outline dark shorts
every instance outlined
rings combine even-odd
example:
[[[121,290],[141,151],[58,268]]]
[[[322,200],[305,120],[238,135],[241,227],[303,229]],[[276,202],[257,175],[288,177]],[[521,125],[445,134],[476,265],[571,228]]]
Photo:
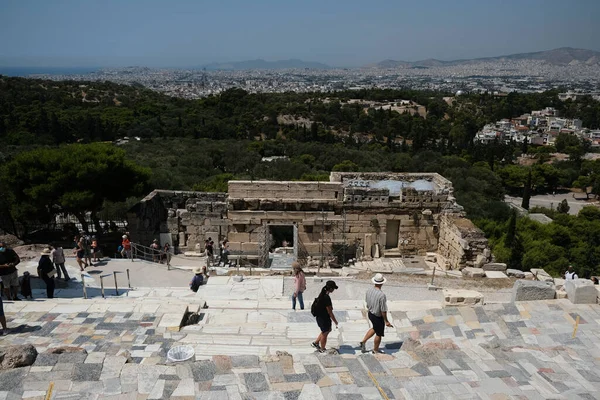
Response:
[[[84,250],[78,250],[76,254],[77,258],[82,259],[84,258],[85,252]]]
[[[319,327],[323,333],[331,331],[332,327],[332,321],[330,317],[328,316],[317,316],[316,319],[317,323]]]
[[[376,335],[383,338],[384,334],[385,324],[384,320],[382,316],[378,317],[373,314],[370,311],[368,314],[369,319],[371,322]]]

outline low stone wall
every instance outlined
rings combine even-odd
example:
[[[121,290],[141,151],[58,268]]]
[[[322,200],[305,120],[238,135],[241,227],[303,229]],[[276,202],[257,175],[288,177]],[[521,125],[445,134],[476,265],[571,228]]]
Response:
[[[447,214],[441,216],[439,228],[440,232],[439,240],[438,253],[444,258],[448,268],[453,269],[461,269],[475,266],[478,256],[482,256],[485,261],[490,261],[491,254],[488,247],[488,243],[483,232],[479,229],[469,220],[463,217],[459,214]]]

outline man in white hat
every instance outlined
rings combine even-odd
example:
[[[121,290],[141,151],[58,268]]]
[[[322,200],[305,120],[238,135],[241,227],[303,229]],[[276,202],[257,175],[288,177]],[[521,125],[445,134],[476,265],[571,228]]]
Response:
[[[199,288],[203,283],[203,272],[201,267],[197,267],[193,271],[195,275],[194,276],[189,285],[190,285],[190,289],[195,292],[197,292]]]
[[[360,348],[363,353],[367,352],[366,347],[366,342],[375,335],[373,353],[384,353],[379,347],[384,334],[385,326],[392,327],[391,323],[387,320],[387,301],[386,296],[381,289],[386,280],[381,273],[377,273],[372,279],[374,286],[367,291],[366,296],[366,300],[368,311],[368,316],[373,328],[368,330],[364,338],[360,343]]]

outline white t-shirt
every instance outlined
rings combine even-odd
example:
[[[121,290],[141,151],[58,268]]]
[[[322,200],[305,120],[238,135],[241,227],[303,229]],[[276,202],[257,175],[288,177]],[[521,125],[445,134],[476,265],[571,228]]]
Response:
[[[578,277],[576,273],[574,272],[566,272],[565,275],[565,279],[568,280],[573,280],[578,279]]]

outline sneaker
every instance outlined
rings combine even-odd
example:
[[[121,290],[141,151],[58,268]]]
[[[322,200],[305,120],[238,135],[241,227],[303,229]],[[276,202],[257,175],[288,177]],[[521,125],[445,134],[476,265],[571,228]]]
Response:
[[[319,348],[318,351],[320,353],[326,353],[327,351],[327,349],[323,349]]]
[[[385,354],[385,351],[381,349],[377,350],[376,352],[376,350],[372,350],[371,353],[372,354]]]
[[[320,350],[321,349],[319,344],[315,342],[311,342],[311,346],[317,349],[318,350]]]
[[[0,336],[5,336],[9,334],[9,329],[2,329],[4,330],[0,331]]]
[[[364,342],[360,342],[359,344],[361,352],[364,353],[366,353],[367,352],[365,343]]]

